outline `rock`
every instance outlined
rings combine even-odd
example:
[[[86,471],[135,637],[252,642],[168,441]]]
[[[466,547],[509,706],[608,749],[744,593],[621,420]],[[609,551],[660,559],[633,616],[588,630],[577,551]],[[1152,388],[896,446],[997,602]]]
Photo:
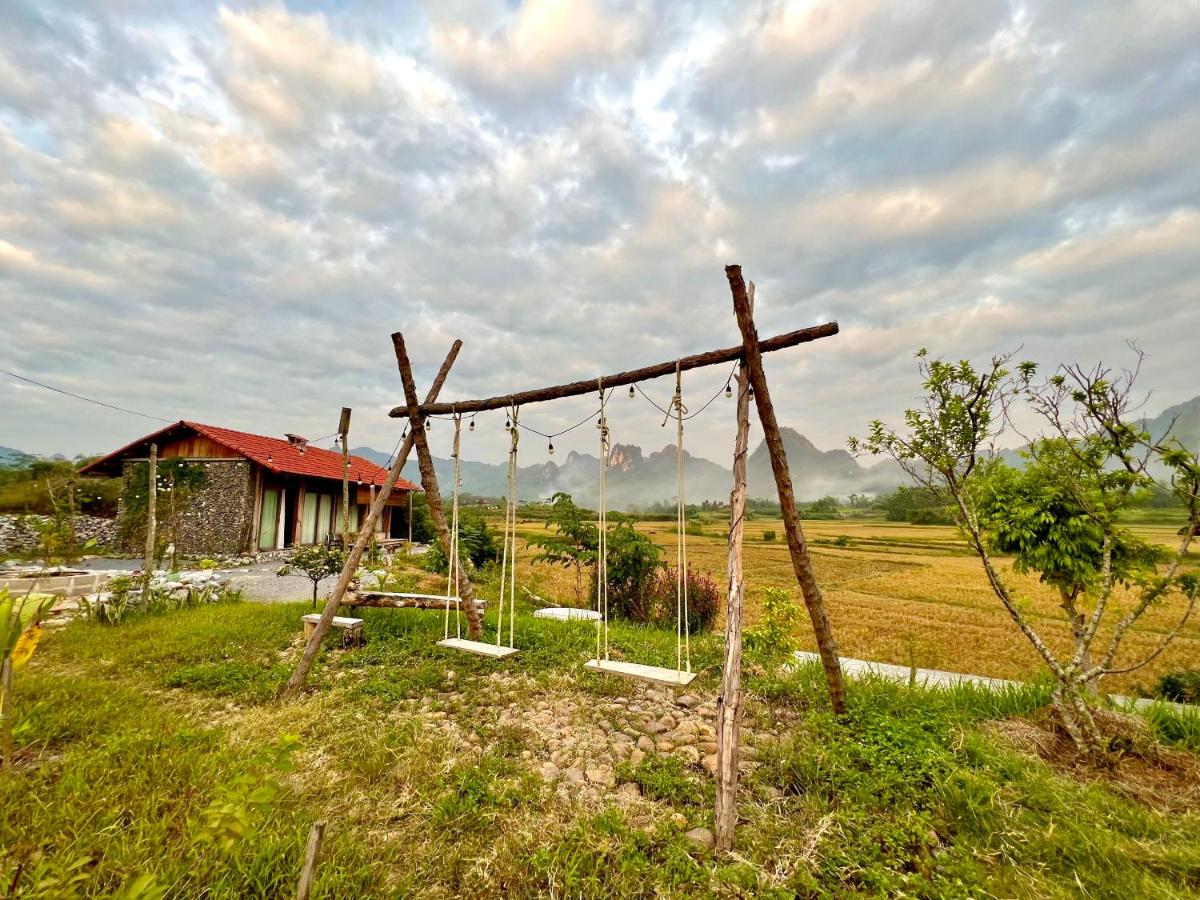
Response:
[[[698,746],[700,751],[705,754],[715,754],[718,749],[717,743],[714,741],[703,741],[705,742],[700,742]]]
[[[692,720],[684,720],[678,724],[675,730],[676,735],[693,735],[698,733],[698,723]]]
[[[540,770],[540,774],[543,779],[547,781],[552,781],[558,778],[561,773],[558,767],[552,763],[548,762],[543,764]]]
[[[682,746],[677,750],[676,755],[685,762],[689,764],[694,764],[700,761],[701,755],[698,749],[693,746]]]
[[[653,735],[659,734],[669,730],[667,727],[660,722],[655,721],[647,723],[644,727],[644,731],[646,734]]]
[[[659,740],[655,745],[655,750],[660,753],[668,753],[673,750],[675,746],[673,742],[665,740]]]
[[[629,761],[631,765],[636,766],[644,760],[646,753],[640,749],[636,748],[630,752]]]
[[[677,725],[677,722],[675,718],[669,714],[665,714],[658,720],[663,729],[664,730],[669,731],[675,729]]]
[[[585,782],[586,776],[582,769],[576,767],[572,767],[565,770],[563,774],[568,780],[574,783],[581,784]]]
[[[644,753],[653,752],[655,748],[655,743],[650,737],[643,735],[638,738],[636,745],[637,750],[641,751]]]
[[[714,753],[703,758],[701,763],[706,772],[715,777],[717,770],[717,755]]]
[[[676,699],[676,703],[677,705],[686,709],[691,709],[700,705],[701,701],[699,698],[689,694],[684,694]]]
[[[672,824],[679,828],[683,828],[687,823],[686,817],[681,813],[675,812],[670,819]]]
[[[642,791],[640,785],[634,782],[627,782],[619,786],[617,793],[621,795],[633,798],[642,796]]]
[[[688,831],[685,836],[694,843],[707,849],[711,849],[715,847],[715,837],[709,829],[702,827],[697,827]]]

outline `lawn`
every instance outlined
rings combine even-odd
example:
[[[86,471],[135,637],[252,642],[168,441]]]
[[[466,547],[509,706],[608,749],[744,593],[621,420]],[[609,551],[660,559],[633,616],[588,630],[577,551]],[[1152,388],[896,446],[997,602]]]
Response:
[[[523,609],[516,624],[521,656],[503,665],[435,647],[443,626],[438,614],[366,609],[366,647],[326,651],[304,698],[281,707],[270,699],[295,659],[304,604],[241,604],[181,611],[109,628],[78,621],[49,637],[15,683],[19,765],[0,777],[0,897],[138,896],[134,882],[147,876],[170,897],[293,897],[307,831],[317,818],[329,823],[315,897],[649,897],[653,896],[1188,897],[1200,893],[1200,818],[1193,753],[1174,749],[1170,765],[1132,765],[1083,777],[1032,752],[1048,690],[1040,683],[997,696],[972,690],[932,692],[879,682],[854,682],[849,716],[835,721],[824,700],[820,672],[809,666],[782,673],[751,658],[737,853],[718,855],[689,840],[687,830],[711,825],[713,789],[705,768],[720,661],[718,637],[702,636],[692,644],[698,678],[685,698],[579,671],[594,645],[591,625],[538,621]],[[675,659],[672,634],[618,625],[612,632],[614,655],[662,664]]]

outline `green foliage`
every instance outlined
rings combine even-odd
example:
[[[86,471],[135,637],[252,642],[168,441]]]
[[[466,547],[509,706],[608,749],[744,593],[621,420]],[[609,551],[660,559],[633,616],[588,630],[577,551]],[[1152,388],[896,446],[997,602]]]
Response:
[[[902,486],[892,493],[881,497],[876,504],[883,510],[888,521],[900,521],[915,524],[954,524],[954,517],[952,511],[945,499],[927,488]]]
[[[581,574],[584,568],[594,566],[597,558],[598,536],[597,526],[590,520],[590,513],[576,506],[570,494],[557,491],[552,497],[546,522],[554,528],[554,534],[530,538],[529,545],[541,548],[533,560],[575,569],[576,576],[576,602],[582,601]]]
[[[711,803],[714,797],[713,782],[709,779],[700,777],[696,771],[689,769],[677,758],[652,754],[645,758],[635,766],[628,763],[619,764],[616,775],[620,781],[637,783],[646,798],[682,806],[703,807]]]
[[[1171,744],[1196,753],[1200,753],[1200,708],[1190,707],[1178,708],[1168,703],[1154,703],[1141,712],[1149,722],[1157,739],[1164,743]]]
[[[340,545],[329,543],[293,548],[285,563],[277,571],[277,576],[302,575],[312,582],[312,604],[315,609],[319,581],[334,575],[340,574],[345,564],[345,552]]]
[[[1014,568],[1020,572],[1035,571],[1042,581],[1058,589],[1064,597],[1073,597],[1097,587],[1103,565],[1106,540],[1111,548],[1112,576],[1119,582],[1143,581],[1152,576],[1164,553],[1160,548],[1136,537],[1130,530],[1118,526],[1116,520],[1125,505],[1114,500],[1095,479],[1108,479],[1107,473],[1094,471],[1077,457],[1078,446],[1061,439],[1039,441],[1022,454],[1028,462],[1021,471],[1000,463],[990,466],[976,488],[976,500],[981,523],[993,550],[1014,557]]]
[[[164,458],[156,461],[156,537],[160,548],[156,550],[156,557],[172,539],[167,529],[163,528],[164,523],[169,523],[170,512],[169,493],[174,490],[176,515],[186,510],[192,498],[207,482],[207,474],[204,465],[187,462],[180,458]],[[120,498],[121,514],[117,522],[117,540],[123,546],[138,544],[138,535],[146,533],[149,492],[149,462],[129,464],[123,477]]]
[[[777,537],[777,533],[774,530],[768,529],[762,532],[762,540],[769,543],[775,541]]]
[[[76,468],[91,459],[79,457],[74,461],[42,459],[27,457],[12,465],[0,466],[0,513],[23,513],[45,515],[54,515],[57,507],[67,496],[73,484],[75,511],[80,514],[102,517],[115,517],[121,485],[120,479],[108,478],[77,479]]]
[[[112,577],[107,586],[107,596],[93,600],[80,598],[80,609],[85,620],[104,625],[121,625],[134,618],[149,615],[156,615],[205,605],[238,603],[243,600],[242,591],[214,584],[190,585],[181,591],[170,584],[152,584],[149,593],[143,597],[140,580],[135,580],[127,576]]]
[[[500,549],[493,532],[482,515],[476,513],[464,515],[460,514],[458,546],[460,562],[478,569],[488,563],[499,559]],[[430,571],[446,574],[448,570],[446,558],[439,541],[434,541],[424,556],[424,565]]]
[[[413,495],[412,512],[412,538],[415,543],[436,543],[437,535],[427,501],[423,493],[417,493]]]
[[[661,564],[661,551],[650,538],[637,531],[631,523],[625,522],[610,528],[607,537],[607,577],[608,607],[610,616],[646,623],[655,621],[655,596],[653,592],[656,572]],[[592,592],[594,597],[596,577],[594,573]]]
[[[687,629],[689,634],[697,634],[711,629],[720,611],[722,594],[715,581],[707,573],[692,569],[690,564],[687,571],[688,605]],[[647,619],[635,620],[675,628],[678,616],[677,603],[677,568],[662,566],[654,571],[652,580],[647,589],[648,606]]]
[[[201,814],[201,823],[196,838],[199,842],[213,845],[226,855],[230,854],[243,842],[252,841],[256,836],[258,827],[272,808],[283,788],[271,773],[285,773],[294,770],[292,756],[300,746],[298,735],[282,735],[277,741],[259,751],[253,759],[251,771],[241,773],[216,787],[216,797]]]
[[[755,626],[745,629],[743,636],[743,646],[750,657],[765,663],[776,663],[789,658],[800,647],[795,637],[804,621],[804,609],[786,590],[779,588],[769,588],[763,592],[761,607],[761,617]]]
[[[1178,669],[1165,674],[1158,679],[1153,690],[1153,696],[1170,701],[1193,704],[1200,704],[1200,669]]]

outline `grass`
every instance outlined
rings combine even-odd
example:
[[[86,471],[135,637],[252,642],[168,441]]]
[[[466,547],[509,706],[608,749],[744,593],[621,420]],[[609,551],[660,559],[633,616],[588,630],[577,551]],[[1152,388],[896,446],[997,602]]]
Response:
[[[569,698],[585,716],[615,698],[641,696],[640,686],[579,671],[595,647],[592,627],[538,620],[522,609],[516,627],[523,654],[505,665],[436,648],[443,624],[435,614],[365,609],[366,647],[325,653],[305,698],[281,708],[269,698],[294,661],[304,603],[205,607],[139,620],[115,629],[77,621],[49,638],[15,684],[20,765],[0,777],[0,896],[110,896],[147,874],[172,897],[291,896],[309,824],[320,817],[330,822],[315,896],[777,897],[848,895],[947,897],[1185,897],[1200,892],[1200,817],[1194,807],[1165,816],[1105,784],[1076,782],[1008,744],[988,727],[991,719],[1036,715],[1048,693],[1040,683],[993,694],[970,686],[934,692],[876,680],[854,682],[849,717],[835,720],[824,701],[820,669],[764,672],[751,660],[745,728],[780,736],[758,746],[758,768],[743,779],[737,856],[721,856],[696,848],[683,832],[711,822],[713,787],[701,767],[654,755],[618,769],[618,779],[639,784],[643,797],[634,805],[558,794],[535,773],[547,751],[535,726],[498,716],[509,703],[532,710],[539,701]],[[280,788],[260,813],[248,800],[229,801],[249,817],[251,835],[225,851],[202,836],[217,802],[273,786]],[[611,636],[615,655],[669,665],[675,661],[672,634],[616,624]],[[695,694],[714,695],[721,657],[715,635],[694,639]],[[277,772],[262,755],[284,733],[298,736],[294,772]],[[1188,747],[1196,724],[1161,709],[1158,728]]]

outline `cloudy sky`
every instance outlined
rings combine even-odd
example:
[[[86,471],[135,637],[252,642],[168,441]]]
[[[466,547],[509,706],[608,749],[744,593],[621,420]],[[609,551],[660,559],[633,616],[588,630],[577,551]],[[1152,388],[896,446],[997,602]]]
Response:
[[[757,284],[761,335],[838,319],[842,334],[768,359],[781,420],[831,448],[874,416],[893,418],[916,393],[912,351],[979,357],[1020,346],[1031,359],[1126,362],[1128,338],[1146,349],[1153,410],[1200,394],[1200,9],[1197,0],[1043,2],[839,0],[825,3],[386,2],[211,5],[190,0],[4,0],[0,5],[0,355],[5,369],[136,411],[270,433],[331,433],[341,405],[354,407],[354,441],[390,451],[401,428],[385,411],[402,398],[388,334],[402,329],[426,384],[455,336],[466,344],[444,398],[478,396],[596,375],[737,342],[723,266],[736,261]],[[48,454],[106,451],[155,427],[152,421],[72,400],[0,375],[0,444]],[[652,408],[621,396],[612,416],[617,439],[654,447],[668,441]],[[715,458],[728,456],[730,406],[719,400],[689,431],[690,448]],[[594,404],[589,398],[527,409],[526,422],[549,433],[582,418]],[[503,421],[482,419],[464,456],[500,460]],[[695,408],[723,384],[724,370],[690,376],[686,399]],[[593,448],[595,429],[582,428],[558,440],[559,451]],[[544,440],[523,443],[527,463],[546,457]]]

